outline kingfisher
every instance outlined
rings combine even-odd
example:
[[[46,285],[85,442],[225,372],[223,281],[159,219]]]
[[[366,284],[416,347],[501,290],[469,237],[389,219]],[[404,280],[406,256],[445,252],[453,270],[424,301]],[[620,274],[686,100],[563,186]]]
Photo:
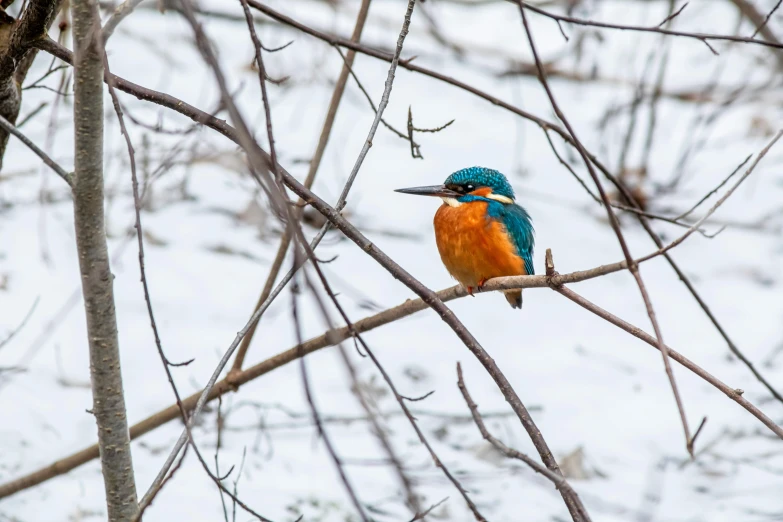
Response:
[[[434,225],[437,246],[443,263],[450,274],[473,296],[474,289],[481,290],[488,279],[502,276],[533,275],[534,230],[530,216],[525,209],[515,203],[515,194],[506,177],[497,170],[481,167],[470,167],[452,173],[442,185],[427,186],[397,189],[399,193],[439,197],[444,201],[435,214]],[[512,308],[522,308],[522,290],[508,290],[503,292]]]

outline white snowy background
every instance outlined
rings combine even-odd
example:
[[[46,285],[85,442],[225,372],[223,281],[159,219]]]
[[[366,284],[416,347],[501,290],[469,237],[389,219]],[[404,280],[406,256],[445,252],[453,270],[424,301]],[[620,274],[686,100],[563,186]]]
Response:
[[[448,303],[506,373],[596,521],[783,521],[783,444],[765,426],[710,385],[673,363],[692,430],[707,416],[693,463],[687,456],[679,418],[659,353],[548,289],[526,290],[523,310],[512,310],[497,293]],[[587,147],[616,171],[636,86],[642,77],[651,86],[668,45],[665,92],[701,92],[716,83],[706,104],[661,97],[645,188],[654,211],[675,215],[689,208],[782,127],[780,75],[772,50],[714,41],[717,57],[699,40],[564,25],[567,43],[553,21],[529,14],[540,52],[564,71],[599,77],[595,83],[550,79],[556,98]],[[402,130],[411,105],[417,127],[434,127],[455,119],[442,133],[417,135],[425,160],[411,158],[409,144],[380,127],[348,202],[346,214],[373,242],[433,290],[454,285],[438,257],[430,222],[439,202],[392,192],[396,188],[439,183],[454,170],[479,164],[506,172],[537,231],[536,270],[543,273],[543,251],[551,247],[560,273],[622,260],[622,253],[602,211],[559,163],[538,126],[457,88],[399,68],[385,118]],[[173,163],[156,174],[144,214],[147,275],[164,349],[171,360],[196,359],[173,373],[182,394],[198,392],[252,310],[278,246],[280,227],[245,171],[237,146],[207,128],[183,135],[157,134],[128,121],[142,171]],[[16,328],[37,300],[32,317],[0,353],[0,483],[10,481],[96,442],[85,329],[68,188],[12,137],[0,179],[0,340]],[[413,405],[425,433],[489,521],[552,521],[569,519],[562,500],[550,483],[520,463],[498,456],[482,439],[456,386],[456,362],[462,362],[466,383],[495,436],[537,459],[536,451],[489,376],[437,315],[428,310],[364,334],[404,395],[435,394]],[[708,232],[730,225],[712,240],[696,234],[672,253],[737,345],[776,387],[783,391],[783,217],[783,180],[780,144],[707,225]],[[337,521],[358,519],[311,420],[296,362],[254,380],[222,400],[225,421],[219,457],[223,473],[233,465],[240,498],[272,521]],[[517,8],[510,3],[429,1],[416,7],[403,55],[552,121],[552,109],[536,77],[502,75],[517,62],[532,60]],[[131,425],[174,402],[154,344],[139,279],[127,153],[109,100],[105,97],[107,210],[128,417]],[[271,77],[291,77],[280,86],[269,85],[279,162],[304,178],[342,61],[330,46],[274,22],[256,25],[266,46],[293,45],[264,57]],[[193,46],[191,30],[176,12],[162,14],[149,1],[122,23],[107,48],[113,73],[212,111],[219,97],[213,78]],[[668,264],[659,258],[641,266],[666,342],[745,395],[778,423],[783,422],[783,408],[736,358]],[[346,347],[375,401],[424,507],[446,499],[430,518],[459,521],[474,519],[462,500],[423,448],[369,359],[359,357],[349,341]],[[325,424],[359,497],[377,521],[410,520],[401,488],[365,420]],[[0,501],[0,521],[105,520],[100,464],[96,461]],[[338,258],[324,268],[353,321],[416,297],[353,244],[331,231],[318,251],[322,259]],[[243,21],[202,17],[238,101],[264,148],[267,144],[257,73],[250,66],[254,51]],[[313,189],[330,203],[336,201],[375,115],[351,79]],[[145,521],[223,521],[221,497],[192,454],[145,514]],[[72,167],[71,99],[42,88],[24,91],[23,116],[44,101],[49,105],[22,128],[66,168]],[[321,415],[343,419],[363,416],[335,347],[306,357]],[[625,271],[572,286],[575,291],[651,333],[651,326],[633,278]],[[674,29],[750,36],[754,31],[730,2],[696,0],[673,22]],[[267,4],[317,28],[349,37],[360,2],[272,1]],[[246,360],[247,367],[296,344],[287,289],[263,317]],[[132,442],[138,493],[146,491],[183,427],[175,420]],[[627,24],[656,25],[668,14],[669,2],[582,2],[574,15]],[[406,1],[375,0],[362,43],[392,50],[402,23]],[[133,118],[169,129],[187,129],[192,123],[174,112],[119,94]],[[377,104],[389,64],[358,54],[354,69]],[[211,404],[195,434],[211,464],[215,454],[217,403]],[[634,255],[649,253],[656,247],[635,220],[626,215],[623,230]],[[650,110],[644,101],[626,164],[640,167]],[[314,301],[306,295],[301,299],[304,337],[319,335],[326,329]],[[422,10],[435,20],[444,36],[467,49],[463,57],[434,40]],[[201,7],[241,17],[240,3],[212,0]],[[684,151],[695,144],[674,191],[654,195],[675,176]],[[46,73],[51,58],[40,53],[26,83]],[[668,240],[685,230],[659,221],[653,227]],[[783,35],[783,15],[775,15],[769,26]],[[606,112],[619,107],[625,109],[601,128]],[[745,86],[737,101],[721,107],[736,88]],[[758,0],[758,10],[768,12],[775,1]],[[61,76],[54,74],[44,84],[56,89]],[[573,49],[581,35],[585,38],[579,59]],[[559,151],[575,156],[554,137]],[[253,518],[240,510],[235,520]]]

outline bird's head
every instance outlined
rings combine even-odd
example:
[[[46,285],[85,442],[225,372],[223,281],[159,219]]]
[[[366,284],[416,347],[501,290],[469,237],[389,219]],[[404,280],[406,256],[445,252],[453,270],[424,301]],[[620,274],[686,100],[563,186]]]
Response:
[[[506,177],[501,173],[495,170],[482,167],[470,167],[455,172],[448,177],[442,185],[427,186],[398,189],[395,191],[408,194],[441,197],[447,204],[454,206],[475,201],[482,201],[493,200],[505,204],[514,204],[514,192]]]

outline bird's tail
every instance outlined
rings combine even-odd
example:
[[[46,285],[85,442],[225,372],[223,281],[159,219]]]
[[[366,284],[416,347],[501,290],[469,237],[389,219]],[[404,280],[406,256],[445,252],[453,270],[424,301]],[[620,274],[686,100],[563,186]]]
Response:
[[[513,290],[504,292],[505,297],[511,306],[516,309],[521,309],[523,303],[522,294],[522,290]]]

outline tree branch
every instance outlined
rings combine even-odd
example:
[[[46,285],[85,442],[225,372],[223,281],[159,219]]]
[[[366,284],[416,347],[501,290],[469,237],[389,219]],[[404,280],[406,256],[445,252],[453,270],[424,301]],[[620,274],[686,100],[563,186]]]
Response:
[[[235,374],[234,378],[217,381],[202,401],[209,402],[236,390],[236,386],[240,386],[252,381],[303,356],[337,344],[351,337],[351,329],[346,326],[332,330],[280,353]],[[505,277],[488,280],[483,292],[516,289],[561,287],[566,284],[584,281],[626,269],[626,262],[622,261],[586,270],[562,274]],[[93,445],[41,469],[0,486],[0,499],[35,486],[52,478],[66,473],[98,457],[98,445]],[[695,363],[669,347],[671,358],[725,394],[765,425],[783,440],[783,429],[735,390],[707,372]],[[398,305],[353,323],[354,330],[361,333],[373,330],[427,309],[429,305],[422,299],[410,299]],[[136,439],[181,416],[177,404],[172,404],[132,426],[130,430],[131,439]],[[466,290],[458,284],[436,293],[443,303],[468,296]],[[201,400],[201,391],[182,399],[183,408],[191,412]],[[246,331],[239,331],[237,345]],[[635,336],[640,330],[636,329],[632,332]]]
[[[480,432],[483,438],[499,451],[508,457],[520,460],[526,464],[536,472],[541,474],[553,483],[556,488],[566,492],[571,498],[576,505],[580,514],[586,522],[590,522],[591,518],[577,494],[563,476],[556,474],[545,468],[526,455],[516,450],[509,447],[489,433],[479,412],[477,406],[470,395],[464,382],[461,365],[458,361],[457,366],[458,386],[469,409],[474,421]]]
[[[73,189],[73,174],[66,171],[47,154],[28,138],[16,127],[4,117],[0,114],[0,127],[17,138],[30,149],[48,166]]]
[[[60,0],[30,0],[20,18],[16,21],[5,46],[0,43],[0,115],[13,125],[16,121],[21,107],[22,84],[31,65],[36,51],[34,45],[35,41],[41,37],[45,37],[59,7]],[[2,127],[0,131],[0,171],[10,134],[8,128]]]
[[[634,261],[608,197],[596,172],[586,148],[578,138],[573,128],[560,108],[548,83],[545,72],[537,51],[532,32],[529,26],[525,9],[525,5],[521,0],[517,1],[525,33],[539,73],[539,79],[549,99],[553,109],[566,128],[589,173],[595,184],[607,213],[607,216],[628,264],[628,268],[636,282],[658,341],[663,360],[665,371],[669,380],[683,427],[687,450],[693,458],[692,440],[684,408],[669,360],[667,351],[651,300],[636,263]]]
[[[101,32],[95,30],[98,17],[97,6],[89,0],[72,0],[74,38],[76,50],[74,68],[75,181],[73,190],[76,237],[86,314],[93,399],[93,412],[97,422],[102,471],[105,485],[108,519],[112,521],[127,522],[135,516],[138,510],[122,381],[113,288],[113,276],[110,269],[104,219],[103,140],[103,60],[96,41]]]
[[[355,58],[355,51],[350,51],[348,55],[335,85],[316,149],[313,157],[310,162],[307,176],[304,184],[308,189],[312,186],[330,136],[333,125],[347,82],[350,66]],[[269,297],[291,242],[291,238],[286,230],[281,238],[280,244],[268,276],[254,310],[258,310]],[[255,323],[243,339],[233,363],[231,371],[235,372],[241,370],[248,349],[254,335],[257,323]],[[362,0],[351,38],[351,42],[358,42],[363,31],[369,10],[370,0]],[[247,23],[252,24],[252,17]],[[298,208],[295,212],[302,213]]]

